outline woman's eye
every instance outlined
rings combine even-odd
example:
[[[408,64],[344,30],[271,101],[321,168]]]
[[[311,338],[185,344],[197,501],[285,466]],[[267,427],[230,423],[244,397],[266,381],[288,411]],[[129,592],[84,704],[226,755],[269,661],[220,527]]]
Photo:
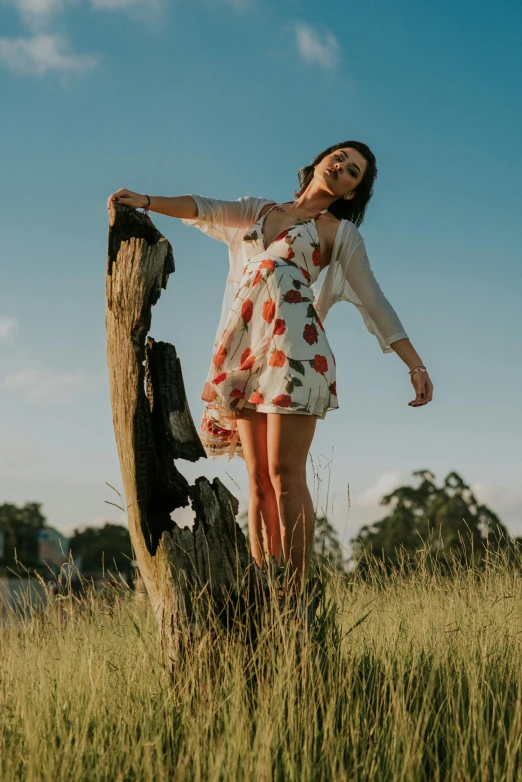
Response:
[[[341,160],[340,156],[336,155],[334,155],[335,158],[340,161]]]
[[[355,170],[351,170],[350,173],[355,179],[357,176],[357,172]]]

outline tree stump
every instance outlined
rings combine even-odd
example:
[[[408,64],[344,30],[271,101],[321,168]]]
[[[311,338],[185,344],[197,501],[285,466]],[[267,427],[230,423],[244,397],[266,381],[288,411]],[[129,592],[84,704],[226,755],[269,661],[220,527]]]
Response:
[[[194,461],[206,456],[195,427],[186,398],[180,363],[174,347],[168,343],[154,341],[148,334],[151,324],[151,311],[175,268],[172,247],[146,215],[113,202],[110,207],[106,285],[107,357],[114,428],[124,489],[130,536],[136,560],[158,623],[162,648],[172,666],[177,658],[180,622],[195,623],[194,596],[196,590],[202,594],[224,622],[230,623],[233,617],[243,619],[260,608],[268,593],[267,580],[249,554],[245,537],[236,521],[238,501],[217,478],[210,482],[203,476],[190,486],[174,462],[179,459]],[[179,528],[170,516],[172,512],[190,504],[195,514],[194,529]]]

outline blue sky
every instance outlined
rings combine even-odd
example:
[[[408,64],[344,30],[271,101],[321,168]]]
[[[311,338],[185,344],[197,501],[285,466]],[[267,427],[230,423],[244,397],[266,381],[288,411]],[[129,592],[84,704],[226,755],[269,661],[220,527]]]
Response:
[[[521,51],[522,11],[518,3],[368,1],[358,5],[334,1],[160,0],[4,0],[0,4],[0,86],[3,132],[0,321],[0,502],[42,501],[50,523],[67,532],[78,526],[123,518],[106,500],[115,499],[105,481],[121,489],[110,407],[105,354],[104,309],[108,195],[121,186],[158,196],[197,193],[230,199],[249,194],[284,200],[292,198],[298,168],[332,143],[355,137],[369,144],[376,154],[380,173],[362,230],[377,279],[400,316],[435,385],[434,402],[420,409],[407,407],[413,395],[406,368],[395,354],[383,355],[353,306],[338,304],[325,324],[336,357],[340,407],[319,423],[311,453],[322,479],[318,500],[347,540],[361,525],[384,515],[378,499],[420,468],[432,468],[439,479],[456,469],[516,534],[522,534],[520,406],[521,278],[520,221],[522,165]],[[177,268],[153,313],[152,336],[172,342],[180,353],[194,418],[201,416],[200,390],[207,371],[227,271],[227,248],[174,219],[155,215],[154,222],[173,244]],[[188,477],[219,475],[243,502],[247,492],[244,462],[224,459],[180,466]]]

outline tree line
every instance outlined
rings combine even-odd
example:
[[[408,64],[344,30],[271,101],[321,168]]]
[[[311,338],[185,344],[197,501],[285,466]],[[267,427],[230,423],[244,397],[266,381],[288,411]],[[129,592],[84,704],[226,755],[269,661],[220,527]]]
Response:
[[[313,562],[320,567],[326,566],[339,571],[356,568],[363,574],[376,562],[389,573],[398,567],[414,569],[418,566],[420,550],[424,552],[424,561],[449,570],[454,562],[480,567],[491,552],[505,551],[513,554],[522,549],[522,538],[511,536],[496,514],[484,504],[480,503],[459,474],[452,470],[438,486],[434,473],[426,469],[412,472],[413,484],[402,486],[382,497],[381,504],[390,510],[382,519],[363,526],[350,541],[351,553],[347,553],[341,544],[336,529],[324,515],[316,518]],[[133,555],[127,526],[107,522],[104,526],[75,530],[70,540],[71,553],[81,572],[90,574],[100,572],[102,568],[120,572],[130,581],[132,574]],[[25,567],[45,574],[38,556],[37,531],[47,528],[47,522],[39,503],[27,503],[21,507],[7,503],[0,506],[0,530],[3,534],[4,548],[0,561],[2,570],[17,568],[17,561]]]

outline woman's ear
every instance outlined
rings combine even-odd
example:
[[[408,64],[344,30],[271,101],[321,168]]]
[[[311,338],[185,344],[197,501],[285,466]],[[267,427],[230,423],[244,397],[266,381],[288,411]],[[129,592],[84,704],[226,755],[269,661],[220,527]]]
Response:
[[[353,192],[344,195],[343,198],[346,200],[352,200],[355,196],[355,191],[351,191]]]

